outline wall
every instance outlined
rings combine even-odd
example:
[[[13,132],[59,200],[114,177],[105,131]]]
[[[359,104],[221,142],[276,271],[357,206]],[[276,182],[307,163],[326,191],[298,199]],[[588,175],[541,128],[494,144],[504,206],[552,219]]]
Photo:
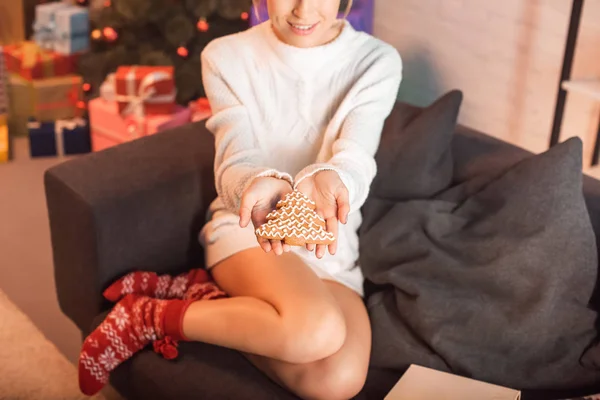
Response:
[[[12,43],[23,40],[24,36],[23,21],[23,8],[21,0],[0,0],[0,45]]]
[[[548,146],[572,1],[563,0],[377,0],[375,16],[375,35],[392,44],[399,49],[404,61],[404,79],[400,92],[400,98],[420,105],[426,105],[449,89],[460,88],[465,94],[459,122],[524,147],[535,152],[544,151]],[[587,0],[585,4],[573,71],[573,77],[600,77],[600,0]],[[569,93],[561,139],[571,136],[580,136],[584,141],[586,162],[590,158],[600,110],[600,105],[581,95]]]

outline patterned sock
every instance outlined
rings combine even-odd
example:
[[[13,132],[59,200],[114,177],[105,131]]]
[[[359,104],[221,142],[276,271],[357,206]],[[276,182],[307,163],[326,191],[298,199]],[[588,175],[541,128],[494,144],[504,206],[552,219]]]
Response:
[[[211,279],[206,271],[202,269],[194,269],[190,271],[176,276],[172,276],[167,274],[159,275],[153,272],[141,271],[132,272],[119,279],[106,289],[103,294],[106,299],[115,303],[124,296],[128,294],[135,294],[148,296],[159,299],[181,299],[190,286],[197,283],[203,283],[210,282]]]
[[[166,337],[171,338],[166,341],[159,342],[159,348],[154,350],[161,352],[167,358],[173,358],[177,355],[173,340],[186,340],[181,329],[182,319],[186,309],[195,300],[162,300],[133,294],[129,294],[119,301],[101,324],[84,341],[79,359],[79,383],[81,392],[89,396],[93,395],[102,389],[108,381],[110,372],[123,362],[145,347],[153,341],[162,340]]]
[[[223,298],[227,297],[227,294],[213,281],[208,282],[200,283],[195,283],[189,286],[184,295],[182,299],[185,300],[207,300]]]

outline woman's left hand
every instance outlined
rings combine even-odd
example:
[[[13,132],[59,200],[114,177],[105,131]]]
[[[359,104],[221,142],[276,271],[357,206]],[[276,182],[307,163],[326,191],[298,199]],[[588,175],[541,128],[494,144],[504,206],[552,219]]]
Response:
[[[335,254],[337,247],[338,221],[346,224],[349,211],[350,210],[348,190],[335,171],[329,170],[323,170],[301,181],[297,189],[306,195],[316,203],[316,212],[325,219],[327,231],[332,233],[336,239],[332,244],[328,246],[330,254]],[[315,253],[319,259],[325,255],[326,245],[317,245]],[[309,251],[315,250],[315,245],[308,245],[306,246]]]

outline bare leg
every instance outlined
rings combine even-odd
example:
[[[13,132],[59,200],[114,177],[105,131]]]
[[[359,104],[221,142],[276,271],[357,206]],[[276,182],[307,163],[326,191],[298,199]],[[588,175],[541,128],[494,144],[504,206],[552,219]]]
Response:
[[[358,295],[351,290],[337,283],[325,281],[327,286],[342,309],[345,318],[347,329],[346,341],[341,349],[332,356],[315,362],[303,364],[293,364],[254,355],[246,354],[250,361],[275,381],[305,399],[349,399],[355,396],[363,387],[367,376],[371,347],[371,332],[369,318],[362,300]]]
[[[326,358],[338,352],[346,340],[346,320],[336,297],[328,287],[293,252],[277,256],[272,253],[265,253],[261,248],[253,248],[239,253],[223,261],[212,269],[214,280],[232,297],[208,302],[196,302],[189,307],[183,317],[183,332],[189,339],[226,347],[248,353],[292,363],[308,363]]]

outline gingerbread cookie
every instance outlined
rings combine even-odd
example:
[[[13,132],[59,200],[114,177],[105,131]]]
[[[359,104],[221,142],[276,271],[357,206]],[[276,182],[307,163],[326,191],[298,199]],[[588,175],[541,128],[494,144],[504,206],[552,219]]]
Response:
[[[335,239],[332,233],[326,231],[326,221],[315,212],[316,204],[305,195],[299,191],[293,191],[277,203],[277,209],[267,215],[267,222],[254,231],[258,237],[271,240],[280,240],[289,245],[294,246],[303,246],[307,244],[319,244],[328,245],[333,243]]]

